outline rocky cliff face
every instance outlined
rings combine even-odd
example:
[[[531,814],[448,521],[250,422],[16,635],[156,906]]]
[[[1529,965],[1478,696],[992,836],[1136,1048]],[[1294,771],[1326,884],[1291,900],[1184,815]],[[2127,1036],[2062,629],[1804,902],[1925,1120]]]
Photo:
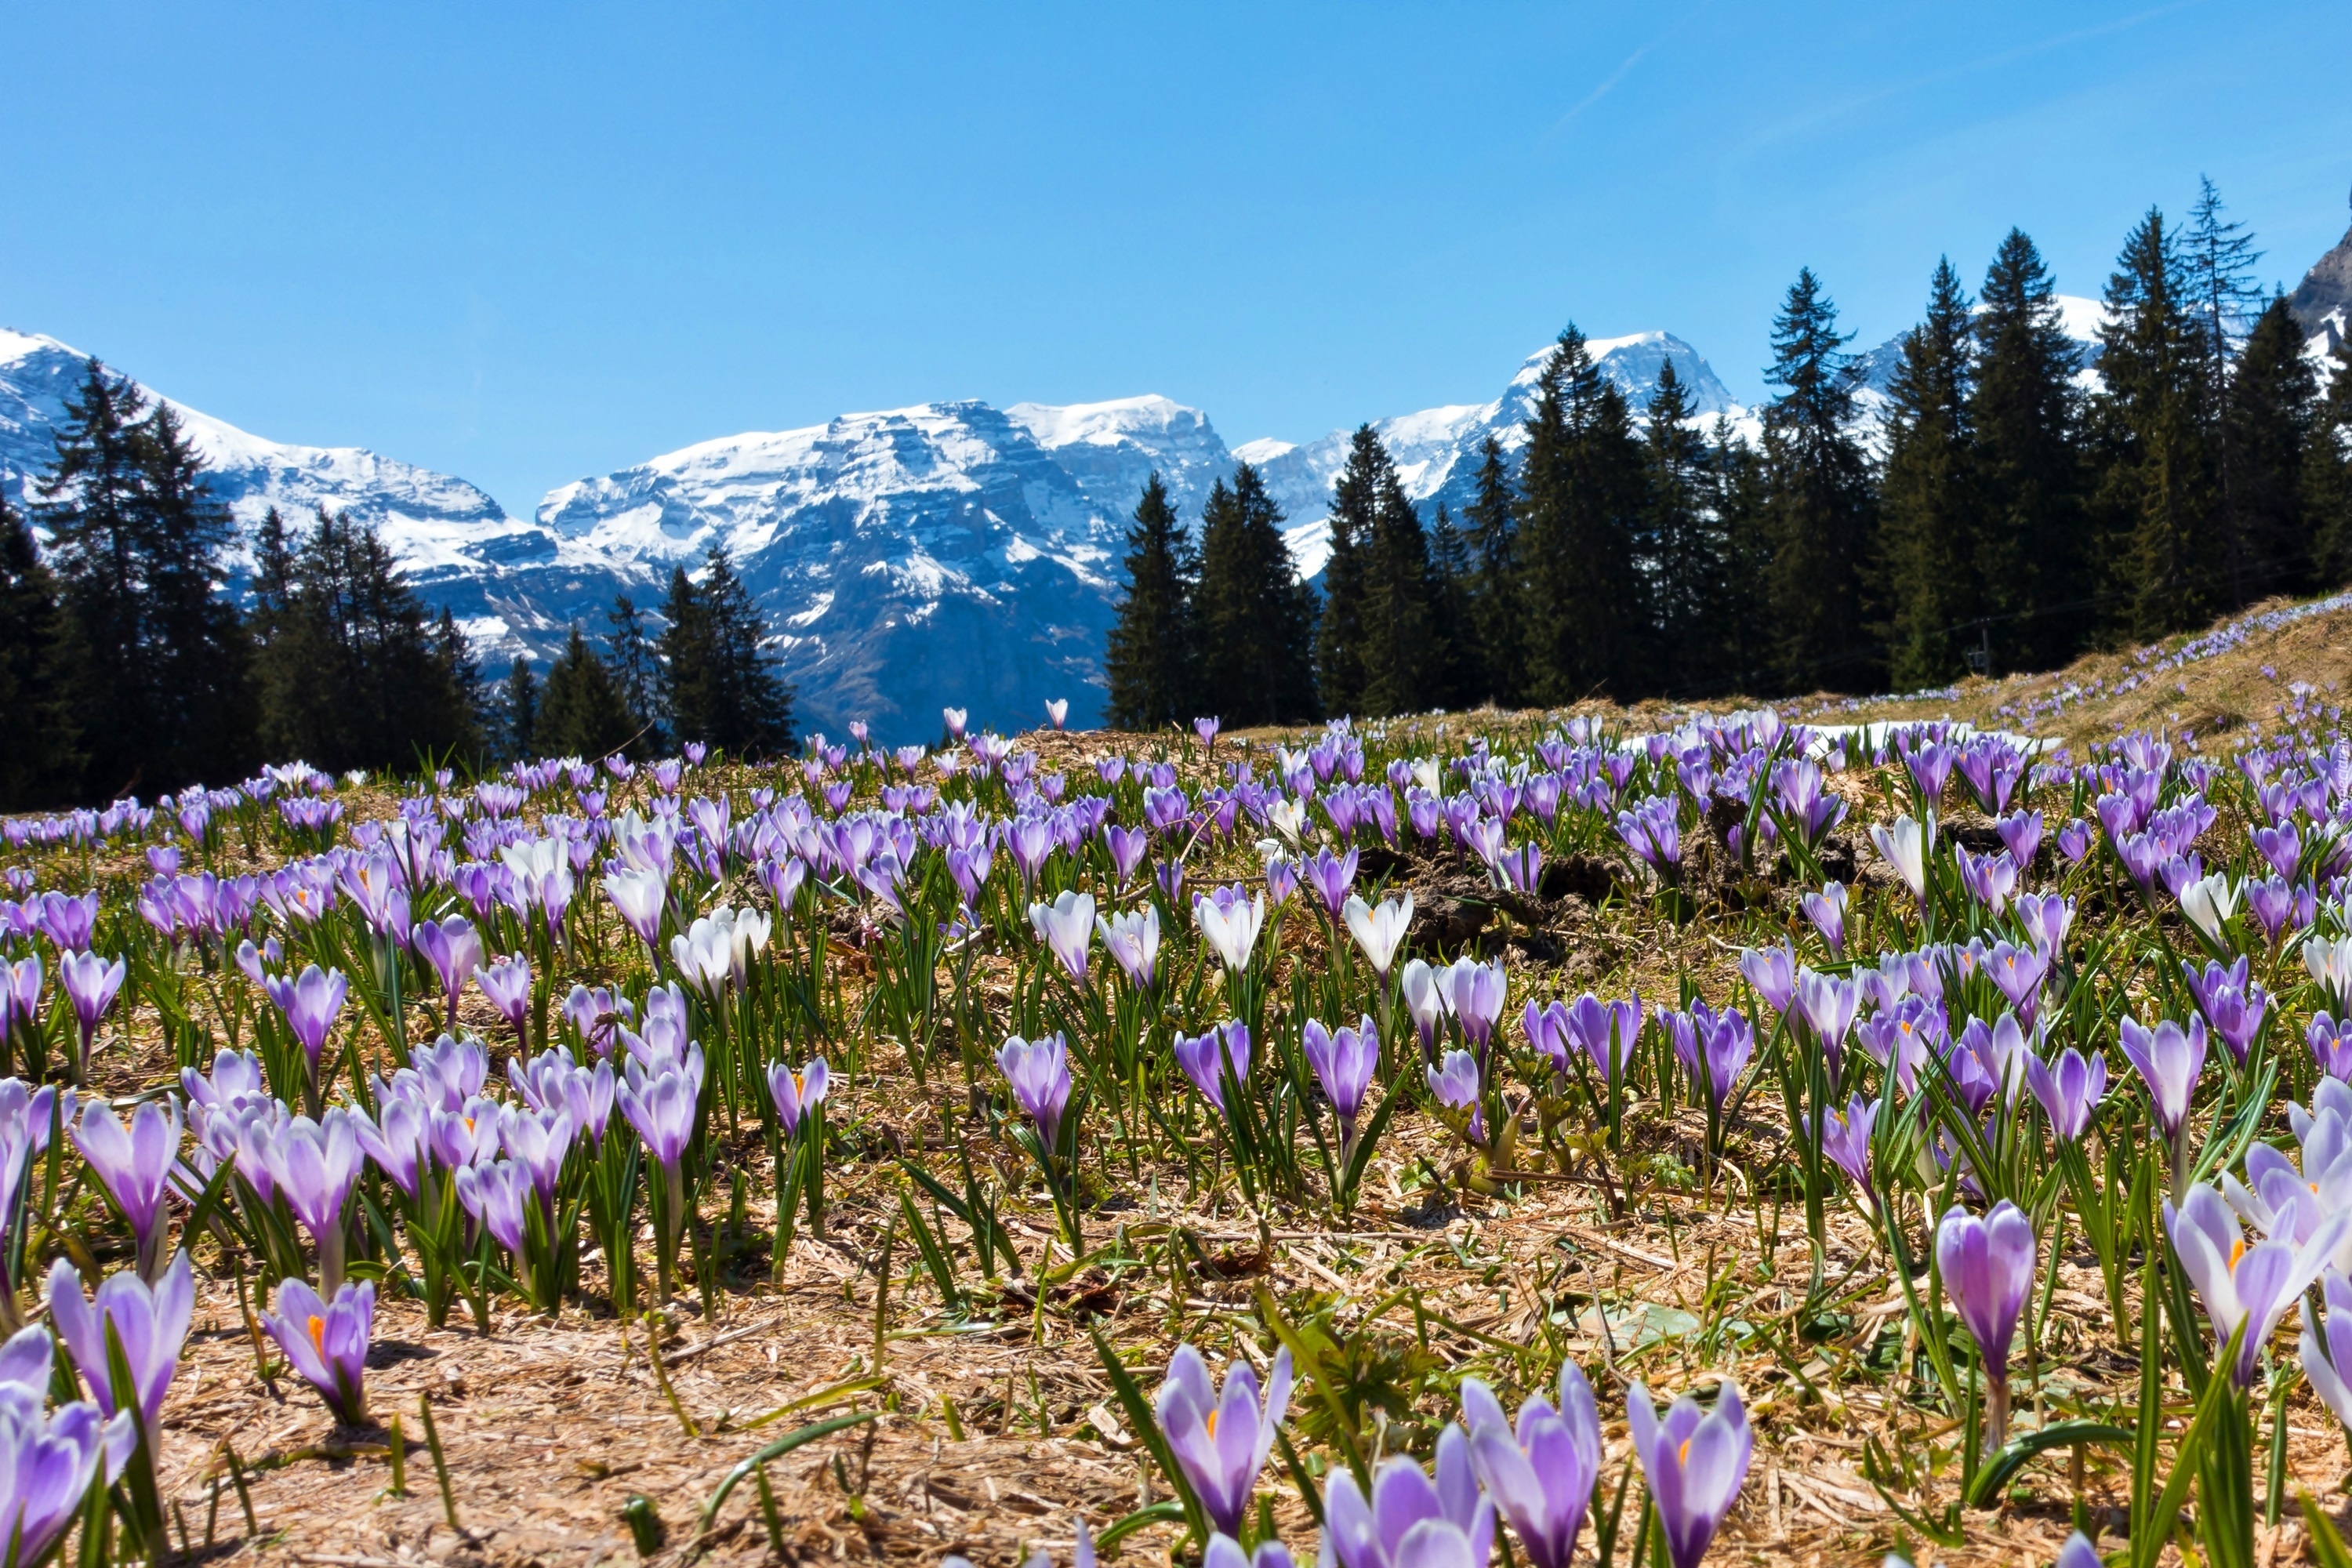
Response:
[[[2316,355],[2330,355],[2352,335],[2352,228],[2311,268],[2289,299],[2289,308],[2313,342],[2310,347]]]

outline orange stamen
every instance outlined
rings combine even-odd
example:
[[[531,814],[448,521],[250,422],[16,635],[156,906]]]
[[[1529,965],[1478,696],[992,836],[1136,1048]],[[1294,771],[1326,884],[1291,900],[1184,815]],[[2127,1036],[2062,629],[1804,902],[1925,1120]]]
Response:
[[[1205,1429],[1208,1436],[1214,1438],[1221,1410],[1213,1407],[1207,1414],[1205,1421]]]
[[[309,1336],[314,1346],[323,1359],[323,1336],[324,1321],[320,1316],[313,1314],[309,1317],[307,1325]]]

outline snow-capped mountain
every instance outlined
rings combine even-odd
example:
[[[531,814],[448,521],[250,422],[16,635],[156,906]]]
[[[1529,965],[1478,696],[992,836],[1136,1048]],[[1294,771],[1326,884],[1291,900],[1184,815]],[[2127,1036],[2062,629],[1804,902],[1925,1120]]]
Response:
[[[509,517],[491,496],[464,480],[356,447],[319,447],[270,442],[142,386],[147,400],[169,402],[208,470],[210,487],[249,536],[273,505],[291,525],[299,525],[322,506],[373,521],[430,604],[450,605],[488,658],[501,665],[528,642],[516,634],[549,631],[534,603],[545,595],[547,574],[594,570],[603,563],[566,556],[557,537],[534,523]],[[0,491],[14,507],[26,504],[30,484],[54,457],[54,431],[67,420],[67,404],[85,381],[91,357],[53,338],[0,329]]]
[[[1121,521],[1113,502],[1090,500],[1086,484],[1031,432],[1044,427],[1096,486],[1132,501],[1153,461],[1126,434],[1144,429],[1176,455],[1223,450],[1205,419],[1162,398],[1074,409],[1027,408],[1024,420],[975,401],[840,416],[825,426],[709,441],[616,473],[557,488],[540,505],[539,522],[656,594],[674,566],[692,567],[712,543],[725,544],[772,627],[806,727],[837,732],[852,719],[866,719],[878,738],[925,739],[936,735],[942,705],[968,706],[975,724],[1033,726],[1049,699],[1069,698],[1073,723],[1098,722],[1103,695],[1100,657],[1117,598]],[[591,607],[575,602],[557,607],[585,617]],[[1141,461],[1129,491],[1120,476]]]
[[[2324,374],[2334,374],[2334,352],[2352,337],[2352,229],[2312,267],[2289,300],[2290,308],[2309,338],[2305,351],[2320,364]]]

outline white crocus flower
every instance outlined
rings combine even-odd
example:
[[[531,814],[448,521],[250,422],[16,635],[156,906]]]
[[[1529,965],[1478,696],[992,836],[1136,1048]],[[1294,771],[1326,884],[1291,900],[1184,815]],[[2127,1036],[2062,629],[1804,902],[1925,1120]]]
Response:
[[[2217,942],[2222,940],[2222,925],[2236,912],[2242,887],[2233,882],[2225,871],[2218,870],[2182,889],[2179,900],[2183,914],[2210,939]]]
[[[1194,912],[1200,930],[1230,974],[1239,975],[1247,966],[1265,920],[1265,903],[1264,892],[1256,892],[1245,903],[1237,898],[1223,906],[1213,899],[1203,898],[1195,902]]]
[[[1933,849],[1934,828],[1931,821],[1925,826],[1906,816],[1898,817],[1891,826],[1874,824],[1870,829],[1871,838],[1881,855],[1893,866],[1915,897],[1924,900],[1927,894],[1927,861]]]
[[[1342,914],[1352,936],[1379,976],[1384,981],[1412,921],[1414,909],[1412,894],[1408,889],[1401,900],[1385,900],[1375,909],[1360,897],[1351,895],[1343,906]]]

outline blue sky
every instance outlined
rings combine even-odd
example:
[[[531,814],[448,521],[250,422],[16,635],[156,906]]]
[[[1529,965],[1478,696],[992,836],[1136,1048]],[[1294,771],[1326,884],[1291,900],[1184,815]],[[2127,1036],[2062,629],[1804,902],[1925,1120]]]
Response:
[[[0,323],[62,337],[192,405],[275,439],[362,446],[472,479],[520,511],[552,485],[713,437],[939,398],[1075,402],[1155,390],[1205,409],[1225,438],[1306,437],[1368,417],[1494,396],[1519,360],[1572,318],[1594,336],[1664,327],[1692,341],[1739,396],[1760,395],[1769,313],[1801,264],[1814,267],[1866,347],[1911,321],[1939,253],[1974,279],[2011,224],[2036,237],[2068,292],[2096,294],[2126,228],[2151,203],[2179,213],[2208,173],[2266,250],[2262,278],[2289,284],[2344,231],[2352,177],[2352,6],[1928,5],[1854,5],[1035,6],[9,5],[0,16],[10,87],[0,98]]]

